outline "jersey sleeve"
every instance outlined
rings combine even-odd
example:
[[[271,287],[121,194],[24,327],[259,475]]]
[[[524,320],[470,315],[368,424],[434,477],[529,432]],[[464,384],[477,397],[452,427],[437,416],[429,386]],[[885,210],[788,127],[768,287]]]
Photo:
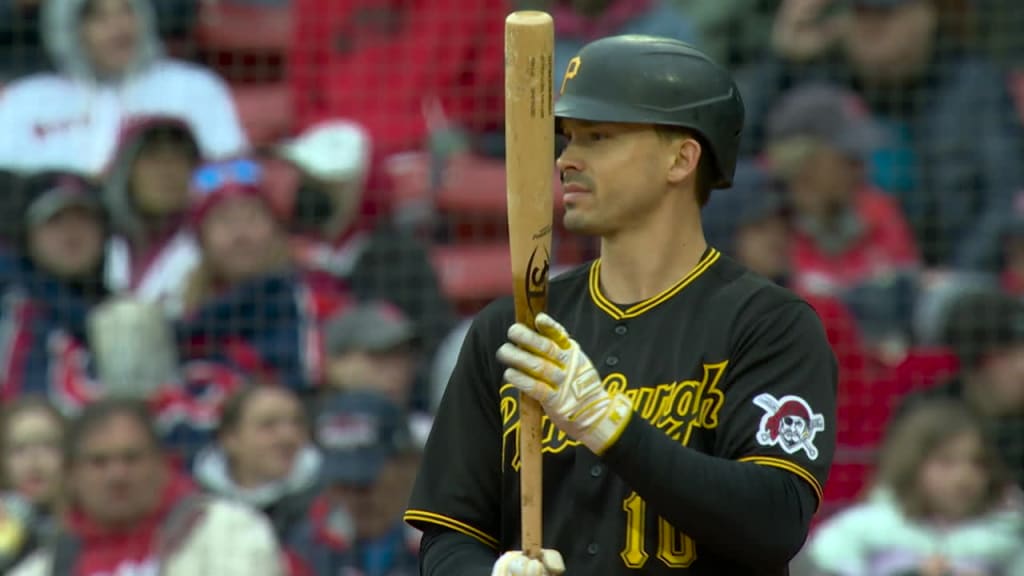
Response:
[[[472,537],[493,549],[498,550],[500,537],[502,425],[498,392],[502,372],[494,355],[512,321],[511,305],[500,301],[481,312],[470,327],[446,389],[426,445],[421,466],[404,520],[415,528],[425,530],[434,524]]]
[[[820,503],[835,449],[836,427],[837,364],[820,320],[811,307],[796,299],[741,319],[733,334],[729,361],[725,374],[725,401],[721,411],[715,449],[715,456],[782,469],[798,476],[812,487]]]

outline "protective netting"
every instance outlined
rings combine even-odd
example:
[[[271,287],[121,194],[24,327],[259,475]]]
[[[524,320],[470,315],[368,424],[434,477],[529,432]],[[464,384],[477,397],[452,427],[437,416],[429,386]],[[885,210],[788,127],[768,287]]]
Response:
[[[66,488],[99,507],[144,507],[154,481],[145,464],[146,438],[113,429],[108,411],[79,423],[82,441],[66,455],[56,449],[64,434],[32,398],[41,398],[69,419],[108,393],[142,399],[178,472],[160,498],[179,502],[187,476],[207,491],[241,500],[267,513],[296,573],[333,574],[346,562],[378,575],[344,544],[370,534],[404,543],[385,563],[415,566],[416,534],[402,532],[400,518],[422,443],[473,312],[511,289],[505,208],[502,23],[513,8],[541,8],[556,20],[556,87],[574,51],[594,37],[645,32],[692,42],[735,73],[747,111],[734,189],[715,192],[704,213],[705,233],[716,248],[805,297],[821,315],[839,363],[839,444],[819,520],[868,495],[887,429],[921,400],[951,397],[978,413],[1010,478],[1024,486],[1024,148],[1024,4],[1010,0],[374,0],[0,0],[0,397],[8,410],[0,428],[0,481],[9,513],[0,515],[0,568],[17,549],[15,518],[42,539]],[[966,494],[990,471],[949,442],[973,423],[929,427],[926,409],[892,449],[914,463],[911,492],[931,514],[941,515],[941,490],[922,480],[937,466]],[[596,244],[555,229],[555,273],[595,258]],[[224,575],[251,565],[248,547],[225,536]],[[68,457],[85,470],[58,482],[60,461]],[[815,558],[839,558],[826,539]],[[345,480],[347,488],[323,489],[323,479]],[[352,434],[375,438],[353,449]],[[101,558],[91,571],[115,570]],[[142,567],[146,555],[124,559]]]

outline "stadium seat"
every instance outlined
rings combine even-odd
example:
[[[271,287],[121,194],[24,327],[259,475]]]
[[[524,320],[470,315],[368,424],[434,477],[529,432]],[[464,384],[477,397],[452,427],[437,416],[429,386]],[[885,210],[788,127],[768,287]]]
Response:
[[[289,46],[292,31],[291,10],[290,6],[276,7],[233,2],[229,0],[203,1],[196,29],[196,39],[202,49],[211,51],[240,53],[247,52],[284,53]]]
[[[492,244],[450,245],[435,245],[432,249],[432,259],[440,279],[442,290],[462,309],[472,308],[477,304],[511,293],[512,280],[508,245],[501,243]]]
[[[438,209],[443,212],[472,214],[504,217],[506,213],[506,173],[504,161],[466,155],[452,159],[445,179],[436,199]],[[560,206],[556,175],[552,167],[556,193],[554,198],[556,208]]]
[[[241,85],[232,87],[233,96],[242,123],[253,146],[268,145],[291,134],[291,111],[288,88],[285,83],[264,85]]]

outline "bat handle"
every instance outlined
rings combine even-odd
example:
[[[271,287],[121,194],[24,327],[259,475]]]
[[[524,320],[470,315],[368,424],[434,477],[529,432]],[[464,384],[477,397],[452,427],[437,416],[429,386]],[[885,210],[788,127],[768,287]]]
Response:
[[[520,403],[521,463],[521,477],[522,545],[523,551],[528,557],[539,560],[541,556],[542,542],[542,479],[541,471],[542,461],[541,428],[543,410],[537,401],[525,395],[521,395]]]

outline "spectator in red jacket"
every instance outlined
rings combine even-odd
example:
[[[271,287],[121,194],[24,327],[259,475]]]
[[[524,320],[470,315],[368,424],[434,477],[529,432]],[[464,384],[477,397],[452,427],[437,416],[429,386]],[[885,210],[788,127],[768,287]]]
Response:
[[[793,285],[804,293],[835,294],[859,283],[920,265],[919,253],[898,203],[865,181],[863,164],[865,156],[879,142],[879,136],[859,100],[852,93],[827,85],[806,85],[790,92],[775,110],[768,124],[768,157],[773,168],[785,182],[793,213],[795,233],[793,245]]]
[[[381,156],[423,147],[432,132],[447,132],[452,124],[474,133],[500,129],[503,123],[503,25],[510,8],[500,0],[295,0],[293,9],[295,21],[293,49],[289,57],[290,85],[297,127],[301,130],[329,118],[351,118],[366,125]]]
[[[280,576],[284,570],[284,559],[268,522],[256,512],[237,504],[198,496],[192,483],[168,466],[148,409],[140,402],[107,398],[87,407],[69,429],[65,445],[65,462],[69,505],[64,527],[45,550],[28,558],[11,573],[19,576],[123,574],[157,573],[172,576],[215,574],[226,576]]]

